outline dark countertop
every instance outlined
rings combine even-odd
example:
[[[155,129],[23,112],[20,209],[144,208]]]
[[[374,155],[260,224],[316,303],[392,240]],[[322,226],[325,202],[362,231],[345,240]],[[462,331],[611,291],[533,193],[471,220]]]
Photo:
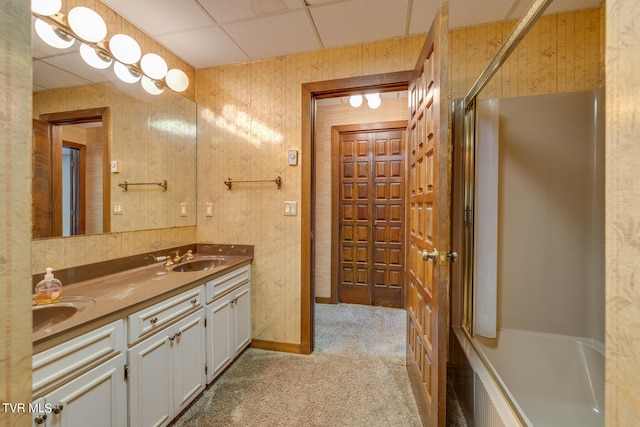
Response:
[[[79,307],[80,311],[70,318],[51,326],[45,327],[33,333],[32,338],[35,353],[119,318],[124,318],[134,312],[167,298],[207,282],[212,279],[242,265],[250,263],[253,258],[252,252],[245,255],[211,255],[211,250],[204,254],[195,254],[193,260],[223,257],[225,261],[223,265],[200,271],[180,272],[172,271],[170,267],[165,267],[161,261],[148,265],[78,282],[70,285],[63,285],[63,294],[62,303],[67,301]]]

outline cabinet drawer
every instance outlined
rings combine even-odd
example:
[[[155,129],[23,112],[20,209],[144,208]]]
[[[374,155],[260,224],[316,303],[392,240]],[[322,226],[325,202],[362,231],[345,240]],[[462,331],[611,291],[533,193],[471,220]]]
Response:
[[[206,290],[206,299],[207,303],[219,297],[234,288],[250,280],[251,278],[251,265],[247,265],[237,269],[210,281],[205,284]]]
[[[203,307],[203,287],[200,286],[163,301],[129,316],[128,321],[128,332],[129,344],[133,343],[155,332],[176,321],[185,315],[199,308]]]
[[[122,319],[88,333],[72,339],[62,344],[34,355],[32,359],[32,388],[34,397],[43,389],[62,383],[72,377],[86,371],[112,356],[124,352],[124,325]]]

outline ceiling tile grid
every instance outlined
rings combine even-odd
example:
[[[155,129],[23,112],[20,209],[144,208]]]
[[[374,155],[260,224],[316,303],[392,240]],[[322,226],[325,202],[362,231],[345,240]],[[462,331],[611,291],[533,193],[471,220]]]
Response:
[[[177,56],[197,69],[270,58],[326,48],[333,48],[426,33],[439,4],[439,0],[100,0],[163,45]],[[530,0],[449,0],[449,27],[453,29],[509,20],[518,19],[530,4]],[[40,64],[34,67],[34,84],[41,87],[53,84],[51,76],[66,73],[65,85],[82,84],[87,77],[93,81],[103,81],[104,77],[90,70],[85,73],[77,70],[85,65],[62,59],[74,51],[77,56],[77,45],[68,50],[60,51],[47,47],[33,34],[33,57],[49,64],[47,68]],[[600,6],[604,0],[555,0],[546,13],[557,13]]]

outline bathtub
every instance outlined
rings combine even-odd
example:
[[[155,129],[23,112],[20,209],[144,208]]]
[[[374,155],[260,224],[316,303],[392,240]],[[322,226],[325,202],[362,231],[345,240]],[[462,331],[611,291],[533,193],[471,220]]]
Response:
[[[485,412],[497,411],[501,415],[502,423],[489,423],[479,422],[478,425],[503,425],[508,426],[522,424],[538,427],[570,426],[591,427],[604,427],[604,346],[596,341],[573,337],[525,331],[499,330],[497,339],[475,338],[475,348],[485,363],[470,363],[489,398],[476,400],[474,413],[481,418]],[[497,381],[512,401],[511,406],[504,401],[503,394],[494,392]],[[490,401],[496,408],[481,408],[483,399]],[[456,332],[459,340],[464,339],[469,345],[467,336]],[[467,345],[465,353],[474,351],[474,346]],[[509,411],[504,410],[505,405],[509,407]],[[519,415],[513,416],[514,409]]]

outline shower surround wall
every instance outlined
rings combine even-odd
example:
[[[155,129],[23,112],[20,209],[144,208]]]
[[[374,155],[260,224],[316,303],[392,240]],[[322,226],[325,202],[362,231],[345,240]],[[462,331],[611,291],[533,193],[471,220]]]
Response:
[[[604,91],[572,93],[500,99],[498,212],[498,329],[516,329],[590,338],[604,344]]]

